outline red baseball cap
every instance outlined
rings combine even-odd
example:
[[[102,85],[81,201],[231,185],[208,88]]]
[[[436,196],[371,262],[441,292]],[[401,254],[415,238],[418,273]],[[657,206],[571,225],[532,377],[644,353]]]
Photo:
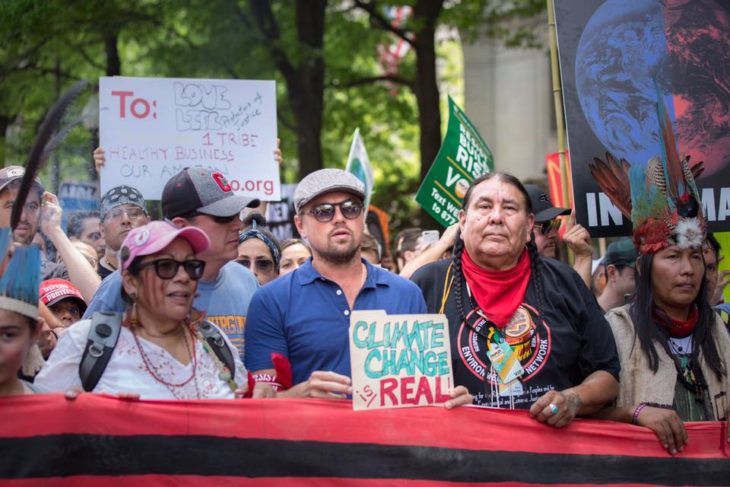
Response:
[[[81,315],[85,312],[87,305],[80,291],[69,281],[62,279],[51,279],[42,281],[39,289],[40,299],[43,304],[50,307],[65,299],[72,299],[77,302]]]

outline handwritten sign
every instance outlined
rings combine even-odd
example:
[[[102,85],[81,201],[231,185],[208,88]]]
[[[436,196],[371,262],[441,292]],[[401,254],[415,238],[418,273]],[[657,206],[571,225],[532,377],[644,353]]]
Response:
[[[463,199],[472,181],[481,175],[494,170],[493,157],[490,150],[474,126],[463,111],[459,108],[449,96],[449,118],[447,131],[438,154],[416,194],[416,202],[437,221],[445,227],[457,222]]]
[[[126,184],[139,189],[146,199],[159,199],[166,181],[186,167],[204,167],[213,169],[223,174],[235,192],[265,200],[278,200],[280,193],[279,169],[273,154],[277,145],[275,81],[102,77],[100,81],[100,145],[105,151],[106,163],[100,174],[102,193],[118,185]]]
[[[453,383],[448,322],[444,315],[431,314],[389,315],[381,311],[355,311],[351,314],[350,329],[350,350],[353,388],[353,408],[357,410],[411,407],[442,403],[449,399]]]

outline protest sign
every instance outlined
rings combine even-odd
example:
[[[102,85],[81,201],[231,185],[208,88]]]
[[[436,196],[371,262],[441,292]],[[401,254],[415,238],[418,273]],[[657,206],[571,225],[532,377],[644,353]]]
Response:
[[[365,146],[360,135],[359,128],[357,128],[354,134],[345,170],[353,174],[364,184],[365,190],[365,195],[364,208],[368,208],[372,196],[374,181],[373,172]]]
[[[605,152],[610,151],[618,160],[623,158],[631,165],[645,166],[650,158],[661,155],[660,131],[656,108],[658,87],[667,105],[681,156],[690,155],[692,162],[704,161],[705,172],[697,181],[707,220],[712,231],[730,230],[730,132],[726,115],[730,109],[730,93],[727,89],[726,66],[730,65],[730,32],[727,27],[730,20],[726,4],[718,0],[700,0],[693,2],[661,2],[653,0],[560,0],[555,6],[562,87],[571,159],[575,207],[578,220],[595,238],[631,234],[631,224],[612,203],[593,178],[589,166],[595,157],[606,161]]]
[[[59,203],[63,210],[62,221],[62,228],[66,228],[70,216],[77,211],[86,211],[99,210],[99,198],[98,189],[96,184],[87,182],[63,182],[59,188],[58,195]]]
[[[460,109],[449,96],[449,117],[448,128],[441,147],[426,177],[417,192],[416,200],[426,212],[445,227],[457,222],[463,198],[470,184],[476,177],[494,170],[492,153],[474,126],[461,109]]]
[[[449,399],[453,383],[448,322],[444,315],[432,314],[389,315],[382,311],[352,311],[350,325],[350,350],[353,392],[353,410],[411,407],[442,403]]]
[[[278,200],[280,192],[279,168],[273,156],[277,143],[275,81],[102,77],[100,81],[100,145],[105,151],[106,163],[100,174],[102,193],[118,185],[125,184],[138,188],[146,199],[159,199],[166,181],[185,167],[203,167],[215,170],[225,177],[234,192],[265,200]]]
[[[287,239],[290,239],[298,235],[295,228],[294,221],[294,214],[293,195],[296,188],[296,184],[281,184],[281,200],[274,202],[270,202],[267,206],[266,217],[267,225],[272,233],[280,243]]]

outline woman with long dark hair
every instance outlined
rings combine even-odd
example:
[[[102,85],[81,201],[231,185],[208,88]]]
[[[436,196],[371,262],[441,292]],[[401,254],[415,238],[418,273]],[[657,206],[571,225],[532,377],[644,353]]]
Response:
[[[620,390],[616,406],[603,414],[606,418],[649,427],[656,433],[662,444],[672,454],[679,452],[687,442],[687,434],[682,421],[711,421],[725,419],[729,405],[730,382],[726,360],[730,355],[730,340],[720,317],[711,309],[706,296],[705,266],[700,238],[680,244],[681,237],[671,233],[667,238],[667,245],[655,253],[645,252],[638,258],[635,301],[631,304],[613,310],[606,315],[615,336],[621,362]]]
[[[618,357],[609,328],[591,293],[576,272],[566,265],[553,259],[543,259],[538,254],[533,235],[534,216],[527,191],[516,177],[502,173],[488,173],[474,180],[465,195],[462,209],[459,213],[460,234],[456,241],[453,258],[423,266],[412,277],[422,290],[430,312],[446,314],[449,321],[455,384],[465,385],[478,405],[508,408],[528,409],[534,419],[556,427],[566,426],[577,415],[592,414],[614,399],[618,389]]]

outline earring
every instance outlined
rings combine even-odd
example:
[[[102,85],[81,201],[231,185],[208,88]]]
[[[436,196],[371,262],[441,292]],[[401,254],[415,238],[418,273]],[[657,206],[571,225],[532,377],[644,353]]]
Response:
[[[131,327],[135,327],[139,325],[139,321],[137,309],[136,305],[136,301],[137,297],[135,293],[129,297],[132,299],[132,304],[131,309],[128,316],[128,321]]]

